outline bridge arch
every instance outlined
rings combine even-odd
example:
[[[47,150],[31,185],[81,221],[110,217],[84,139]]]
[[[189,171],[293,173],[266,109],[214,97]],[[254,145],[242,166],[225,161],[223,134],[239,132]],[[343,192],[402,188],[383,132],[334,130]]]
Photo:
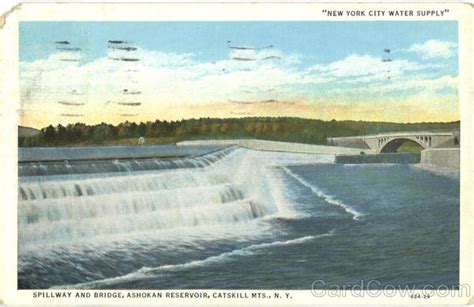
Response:
[[[429,147],[428,142],[431,142],[431,140],[421,138],[409,137],[400,137],[398,138],[394,138],[390,140],[386,143],[382,145],[379,151],[381,153],[390,153],[397,152],[398,148],[404,144],[405,142],[410,141],[415,143],[419,145],[423,148],[425,149]]]

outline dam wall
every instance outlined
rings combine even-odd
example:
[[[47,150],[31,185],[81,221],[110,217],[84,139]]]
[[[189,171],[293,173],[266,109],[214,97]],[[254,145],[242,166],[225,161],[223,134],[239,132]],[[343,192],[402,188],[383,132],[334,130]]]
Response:
[[[212,165],[232,154],[238,147],[230,146],[219,150],[210,152],[200,155],[192,155],[181,157],[169,157],[159,156],[159,152],[155,153],[155,158],[149,158],[137,157],[131,154],[126,159],[99,159],[83,160],[79,159],[71,160],[56,160],[29,162],[18,163],[18,173],[20,177],[39,176],[48,176],[55,175],[105,173],[125,172],[129,173],[141,171],[188,168],[199,168]]]
[[[132,145],[106,146],[63,147],[35,147],[29,148],[20,146],[18,158],[20,163],[39,162],[72,161],[89,161],[104,160],[127,159],[171,158],[175,158],[193,156],[197,156],[210,153],[225,148],[222,146],[177,146],[174,144],[169,144],[165,145],[148,145],[144,146]]]
[[[222,146],[237,145],[246,148],[255,150],[285,152],[316,154],[332,154],[336,155],[343,154],[360,154],[362,150],[366,153],[370,153],[373,151],[370,150],[351,148],[332,146],[307,144],[260,140],[254,139],[236,139],[234,140],[207,140],[185,141],[176,143],[179,146],[199,145],[216,146]]]
[[[334,138],[331,137],[327,138],[327,144],[331,146],[346,147],[353,148],[357,148],[363,150],[370,150],[370,148],[361,137],[354,137],[338,138]]]
[[[133,145],[97,146],[69,147],[19,147],[18,162],[21,163],[42,162],[73,161],[90,161],[140,159],[169,158],[181,158],[193,156],[199,156],[223,149],[229,146],[236,145],[250,149],[268,151],[320,154],[360,154],[361,149],[319,145],[258,140],[254,139],[239,139],[235,140],[207,140],[185,141],[174,144],[156,145],[147,145],[143,146]],[[366,153],[370,153],[370,150],[362,150]]]
[[[409,164],[420,163],[420,153],[386,153],[382,154],[362,155],[338,155],[335,159],[335,163],[348,164],[356,164],[379,163],[390,163]]]
[[[451,168],[458,169],[460,168],[460,148],[433,148],[429,149],[421,151],[421,163],[423,164],[432,165]]]

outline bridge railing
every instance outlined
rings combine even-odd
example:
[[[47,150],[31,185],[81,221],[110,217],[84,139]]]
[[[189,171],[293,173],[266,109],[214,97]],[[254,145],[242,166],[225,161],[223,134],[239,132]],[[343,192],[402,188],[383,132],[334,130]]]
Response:
[[[425,135],[429,136],[440,135],[446,136],[459,134],[459,130],[454,130],[448,131],[444,130],[440,131],[435,131],[431,130],[431,131],[405,131],[390,132],[377,134],[373,134],[354,136],[329,137],[328,136],[327,140],[348,139],[371,138],[377,137],[392,136],[412,136]]]

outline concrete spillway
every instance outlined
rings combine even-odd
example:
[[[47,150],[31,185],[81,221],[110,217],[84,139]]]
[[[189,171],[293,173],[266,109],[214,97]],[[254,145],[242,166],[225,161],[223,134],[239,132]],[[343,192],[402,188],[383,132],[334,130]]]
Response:
[[[126,146],[98,146],[76,147],[57,147],[25,148],[19,148],[19,163],[34,162],[63,161],[80,161],[85,160],[89,161],[98,160],[127,159],[164,158],[194,156],[205,154],[224,148],[224,146],[213,144],[194,146],[177,146],[173,144],[167,145],[158,145],[136,146],[132,145]]]
[[[181,142],[177,144],[165,145],[137,146],[109,146],[75,147],[37,148],[19,148],[19,176],[33,176],[120,172],[167,169],[189,167],[191,168],[205,166],[217,159],[222,155],[227,155],[229,148],[237,146],[254,150],[297,153],[333,155],[340,154],[357,154],[361,151],[357,149],[339,147],[294,143],[246,139],[248,140],[210,140]]]
[[[200,147],[180,148],[184,150],[172,150],[166,147],[167,151],[156,151],[156,148],[151,148],[140,147],[136,148],[130,147],[133,151],[127,155],[125,153],[103,152],[98,152],[99,154],[93,155],[89,152],[72,152],[68,151],[66,156],[63,151],[55,154],[57,155],[52,157],[41,155],[36,152],[35,162],[20,162],[18,168],[19,177],[32,176],[44,176],[74,174],[108,173],[123,172],[185,168],[196,168],[208,166],[229,155],[235,148],[231,147],[215,149],[216,147],[207,146],[209,147]],[[69,157],[71,159],[57,159],[60,155]],[[142,148],[145,150],[139,151]]]
[[[420,153],[387,153],[383,154],[361,155],[340,155],[336,156],[335,161],[336,163],[351,164],[377,163],[388,163],[409,164],[420,163]]]

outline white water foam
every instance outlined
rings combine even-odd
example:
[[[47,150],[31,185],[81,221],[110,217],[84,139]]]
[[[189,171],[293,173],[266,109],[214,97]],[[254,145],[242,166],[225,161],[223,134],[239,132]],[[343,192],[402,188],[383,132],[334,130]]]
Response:
[[[283,167],[281,168],[290,176],[297,180],[301,185],[305,186],[311,190],[314,194],[323,199],[328,203],[342,208],[347,212],[353,215],[353,220],[357,220],[363,215],[353,208],[341,201],[332,196],[325,193],[320,189],[318,187],[311,184],[304,179],[287,168]]]
[[[189,250],[199,250],[206,246],[213,245],[217,242],[250,242],[257,238],[260,240],[269,240],[281,233],[274,229],[271,224],[264,219],[253,219],[251,220],[238,223],[189,226],[170,228],[160,230],[158,234],[156,229],[147,229],[143,231],[130,232],[125,235],[121,232],[101,234],[96,234],[93,238],[87,237],[66,242],[58,240],[44,241],[33,244],[24,244],[19,247],[20,254],[28,257],[32,255],[40,257],[56,257],[57,254],[66,253],[70,255],[75,254],[78,258],[83,257],[85,253],[90,254],[98,254],[103,255],[114,252],[127,250],[134,247],[153,246],[157,249],[166,253],[171,252],[189,252]],[[133,257],[130,261],[134,261]]]
[[[314,236],[306,236],[294,239],[283,241],[277,241],[265,243],[255,244],[242,248],[223,253],[215,256],[211,256],[202,260],[196,260],[181,264],[163,265],[154,268],[144,267],[136,271],[123,276],[121,276],[72,285],[58,286],[51,288],[64,289],[83,289],[92,288],[98,286],[108,286],[123,282],[131,281],[154,277],[158,274],[164,272],[172,272],[190,269],[228,261],[233,257],[238,256],[247,256],[254,255],[256,251],[267,248],[291,245],[304,243],[315,239],[334,235],[334,230],[329,231],[331,232]]]
[[[185,232],[193,228],[203,228],[215,229],[221,225],[231,225],[250,222],[255,219],[265,220],[270,217],[300,218],[302,214],[284,195],[289,187],[285,184],[283,175],[276,174],[274,167],[288,164],[329,162],[331,157],[314,155],[255,151],[244,149],[234,149],[225,157],[208,167],[198,168],[186,168],[145,172],[120,173],[99,177],[94,174],[70,175],[45,179],[20,181],[19,218],[19,247],[21,252],[45,249],[50,249],[54,246],[70,246],[105,240],[105,236],[114,241],[126,241],[137,234],[150,232],[161,238],[171,229],[180,228]],[[258,226],[254,231],[254,238],[261,236],[262,229]]]

